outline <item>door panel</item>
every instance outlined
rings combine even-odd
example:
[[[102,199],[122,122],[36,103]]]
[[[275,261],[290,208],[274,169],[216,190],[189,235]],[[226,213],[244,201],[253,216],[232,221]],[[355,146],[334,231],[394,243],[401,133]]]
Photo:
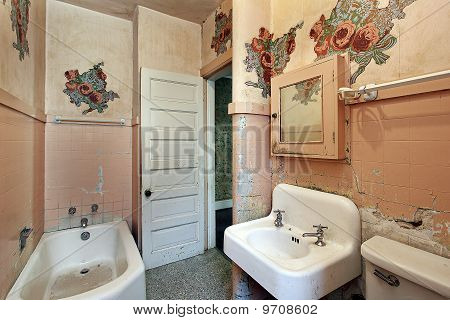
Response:
[[[142,212],[143,220],[142,247],[144,261],[147,269],[156,267],[200,254],[204,252],[204,207],[203,160],[202,135],[198,134],[199,124],[203,124],[203,82],[201,78],[179,74],[142,69],[142,98],[141,102],[142,132]],[[151,191],[151,196],[145,197],[145,190]]]

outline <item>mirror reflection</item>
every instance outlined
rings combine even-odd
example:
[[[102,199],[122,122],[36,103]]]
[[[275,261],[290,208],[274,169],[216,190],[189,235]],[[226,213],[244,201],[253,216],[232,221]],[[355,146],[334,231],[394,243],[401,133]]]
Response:
[[[317,76],[280,89],[280,118],[281,142],[288,143],[308,143],[323,142],[322,91],[323,84],[322,81],[322,76]]]

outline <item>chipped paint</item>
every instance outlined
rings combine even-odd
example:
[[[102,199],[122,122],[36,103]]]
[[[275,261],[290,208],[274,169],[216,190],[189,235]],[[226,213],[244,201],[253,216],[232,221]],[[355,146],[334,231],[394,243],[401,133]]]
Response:
[[[420,225],[415,226],[411,223],[401,221],[385,216],[377,209],[362,208],[358,211],[360,211],[362,223],[362,241],[365,241],[376,235],[382,236],[429,252],[449,258],[449,243],[439,241],[439,237],[444,236],[448,240],[448,227],[447,222],[444,222],[447,228],[442,234],[439,226],[440,222],[435,223],[433,231],[431,228],[433,221],[440,221],[441,213],[430,210],[422,210],[418,211],[418,217],[421,221]]]
[[[103,194],[104,177],[103,174],[103,167],[100,165],[98,169],[98,181],[96,187],[96,193]]]
[[[244,129],[247,125],[247,120],[245,116],[240,116],[239,121],[239,127],[240,129]]]

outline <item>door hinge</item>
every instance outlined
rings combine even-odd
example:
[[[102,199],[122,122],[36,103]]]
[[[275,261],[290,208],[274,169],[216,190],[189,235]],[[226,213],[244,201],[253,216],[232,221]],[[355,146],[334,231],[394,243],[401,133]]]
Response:
[[[333,140],[333,143],[337,142],[336,141],[336,135],[334,131],[332,136]]]

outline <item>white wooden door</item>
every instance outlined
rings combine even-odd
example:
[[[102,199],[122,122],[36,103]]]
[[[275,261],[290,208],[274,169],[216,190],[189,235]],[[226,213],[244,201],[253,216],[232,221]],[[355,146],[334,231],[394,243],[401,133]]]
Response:
[[[200,132],[203,122],[203,80],[199,77],[153,70],[143,68],[141,72],[141,84],[142,174],[142,248],[144,261],[147,269],[153,268],[204,253],[204,204],[205,200],[204,183],[204,170],[203,136]]]

